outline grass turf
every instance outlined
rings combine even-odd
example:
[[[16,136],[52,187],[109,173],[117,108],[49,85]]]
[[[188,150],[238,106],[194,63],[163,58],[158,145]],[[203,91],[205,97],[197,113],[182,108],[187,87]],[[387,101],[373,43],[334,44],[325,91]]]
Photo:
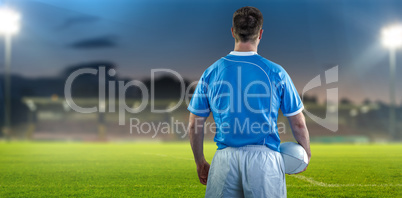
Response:
[[[203,197],[205,190],[205,186],[199,184],[189,143],[60,143],[0,142],[0,197],[57,197],[61,196],[110,197]],[[312,150],[313,156],[307,172],[294,176],[287,176],[288,197],[402,197],[402,145],[398,144],[384,145],[322,145],[312,144]],[[204,150],[207,160],[211,161],[216,148],[213,143],[206,143]]]

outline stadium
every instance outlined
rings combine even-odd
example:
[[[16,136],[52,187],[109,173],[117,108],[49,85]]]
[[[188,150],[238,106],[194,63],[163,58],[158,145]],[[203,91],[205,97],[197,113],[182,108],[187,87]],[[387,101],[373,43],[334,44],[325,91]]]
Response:
[[[116,1],[92,0],[87,1],[3,0],[0,4],[0,65],[1,69],[0,80],[0,197],[205,197],[206,187],[200,183],[190,142],[189,119],[189,106],[201,76],[209,66],[232,50],[234,40],[230,33],[233,12],[244,6],[258,7],[264,16],[264,35],[259,46],[259,54],[283,66],[292,79],[304,106],[303,112],[310,137],[312,155],[306,172],[286,175],[287,197],[402,197],[402,93],[398,85],[402,84],[401,62],[402,30],[402,3],[398,1],[316,1],[310,0],[294,1],[215,1]],[[217,125],[211,113],[205,122],[203,151],[207,162],[211,162],[218,147],[216,143]],[[287,117],[280,110],[275,124],[281,142],[297,142]],[[240,128],[251,128],[254,123],[247,123]]]

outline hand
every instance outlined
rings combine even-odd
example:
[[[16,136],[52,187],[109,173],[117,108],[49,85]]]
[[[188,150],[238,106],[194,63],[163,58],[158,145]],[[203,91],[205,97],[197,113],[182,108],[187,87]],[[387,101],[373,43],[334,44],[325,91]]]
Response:
[[[207,183],[207,180],[210,167],[210,164],[206,161],[205,160],[201,162],[202,163],[197,164],[197,171],[200,182],[201,183],[204,185],[208,184]]]

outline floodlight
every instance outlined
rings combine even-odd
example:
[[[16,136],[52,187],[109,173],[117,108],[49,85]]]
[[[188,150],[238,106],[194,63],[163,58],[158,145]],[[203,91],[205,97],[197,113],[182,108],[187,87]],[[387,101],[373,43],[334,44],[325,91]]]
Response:
[[[16,12],[10,9],[6,8],[1,8],[0,11],[0,33],[5,34],[14,34],[18,32],[20,28],[19,22],[20,20],[20,15]]]
[[[397,48],[401,46],[402,46],[402,25],[394,25],[396,26],[391,26],[386,28],[382,30],[382,42],[384,46],[391,48]]]

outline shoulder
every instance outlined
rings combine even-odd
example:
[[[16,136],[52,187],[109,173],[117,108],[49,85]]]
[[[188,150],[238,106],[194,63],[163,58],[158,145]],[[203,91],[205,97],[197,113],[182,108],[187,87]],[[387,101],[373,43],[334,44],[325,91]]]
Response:
[[[224,61],[223,58],[220,58],[207,68],[202,75],[203,78],[207,79],[216,74],[217,70],[221,67],[219,66],[222,65]]]
[[[276,77],[280,80],[283,80],[289,77],[289,76],[285,69],[280,65],[276,63],[261,56],[259,56],[259,60],[266,66],[268,71],[270,72],[271,76],[275,76]]]

